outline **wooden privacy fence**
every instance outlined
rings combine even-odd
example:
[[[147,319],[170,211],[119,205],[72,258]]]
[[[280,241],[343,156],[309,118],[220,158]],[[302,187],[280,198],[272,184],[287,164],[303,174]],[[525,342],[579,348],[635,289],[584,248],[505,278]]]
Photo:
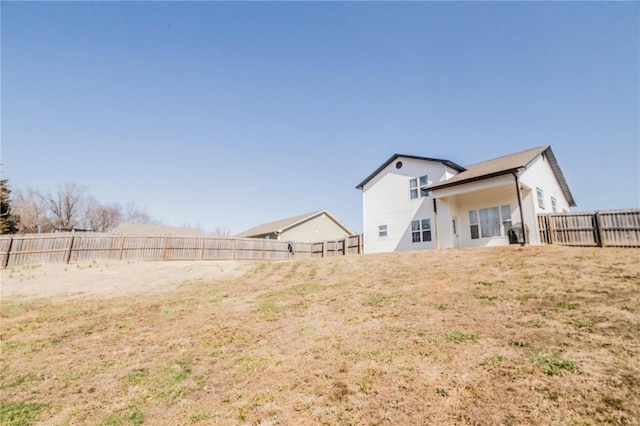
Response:
[[[592,246],[603,247],[607,246],[618,247],[640,247],[640,208],[631,210],[622,210],[591,212],[542,214],[538,216],[538,224],[540,235],[541,243],[577,246]]]
[[[53,234],[17,235],[0,237],[1,265],[3,269],[12,266],[45,263],[61,263],[118,260],[258,260],[310,257],[321,257],[354,254],[362,254],[362,235],[351,236],[342,240],[313,243],[293,242],[290,247],[287,241],[255,239],[194,237],[151,236],[62,233]]]

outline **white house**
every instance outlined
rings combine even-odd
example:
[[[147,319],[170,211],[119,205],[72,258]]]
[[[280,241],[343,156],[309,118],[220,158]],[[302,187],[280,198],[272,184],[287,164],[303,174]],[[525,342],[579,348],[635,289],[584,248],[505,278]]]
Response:
[[[447,160],[395,154],[356,187],[363,191],[364,249],[365,253],[428,249],[506,245],[512,242],[540,244],[536,214],[570,210],[575,202],[550,146],[542,146],[536,148],[464,167]]]

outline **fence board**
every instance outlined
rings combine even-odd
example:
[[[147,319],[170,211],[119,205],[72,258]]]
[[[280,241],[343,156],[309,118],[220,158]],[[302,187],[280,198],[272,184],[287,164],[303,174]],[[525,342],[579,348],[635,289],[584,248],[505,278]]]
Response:
[[[626,247],[640,247],[640,209],[626,210],[592,212],[546,214],[537,216],[541,242],[548,244],[557,244],[575,246],[603,246]]]
[[[120,239],[109,235],[102,235],[98,236],[83,234],[75,236],[70,259],[71,262],[87,262],[95,260],[105,261],[118,259],[120,244]]]
[[[0,255],[3,267],[42,263],[59,263],[122,260],[269,260],[311,257],[331,256],[362,253],[361,246],[361,236],[353,236],[343,240],[320,243],[293,243],[290,251],[288,242],[275,240],[204,237],[179,237],[99,234],[57,233],[53,234],[16,235],[9,237],[0,237]]]

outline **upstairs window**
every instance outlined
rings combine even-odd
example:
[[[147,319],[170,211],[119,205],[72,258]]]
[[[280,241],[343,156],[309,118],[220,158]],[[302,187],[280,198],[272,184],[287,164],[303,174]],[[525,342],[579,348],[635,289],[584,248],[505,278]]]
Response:
[[[427,185],[428,183],[428,175],[424,175],[424,176],[419,177],[419,186],[422,188],[422,187]],[[424,189],[422,189],[421,190],[421,197],[427,197],[428,195],[428,191]]]
[[[386,237],[388,236],[387,229],[387,225],[379,225],[379,237]]]
[[[411,199],[415,199],[418,198],[418,179],[416,178],[414,178],[410,180],[410,197]]]
[[[557,213],[557,200],[553,197],[551,197],[551,205],[552,211],[553,213]]]
[[[410,179],[410,198],[415,199],[419,197],[419,195],[422,197],[428,197],[428,191],[419,188],[428,184],[428,177],[429,176],[425,175],[420,177]]]

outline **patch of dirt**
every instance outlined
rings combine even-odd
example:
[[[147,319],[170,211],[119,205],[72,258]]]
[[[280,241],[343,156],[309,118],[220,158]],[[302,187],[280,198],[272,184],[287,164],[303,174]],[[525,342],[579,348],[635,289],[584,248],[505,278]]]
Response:
[[[247,262],[229,261],[201,261],[139,262],[98,262],[82,264],[49,264],[12,267],[1,271],[0,294],[3,300],[10,298],[32,299],[42,297],[72,298],[98,296],[117,296],[174,290],[182,283],[238,277],[244,274],[251,265]]]

